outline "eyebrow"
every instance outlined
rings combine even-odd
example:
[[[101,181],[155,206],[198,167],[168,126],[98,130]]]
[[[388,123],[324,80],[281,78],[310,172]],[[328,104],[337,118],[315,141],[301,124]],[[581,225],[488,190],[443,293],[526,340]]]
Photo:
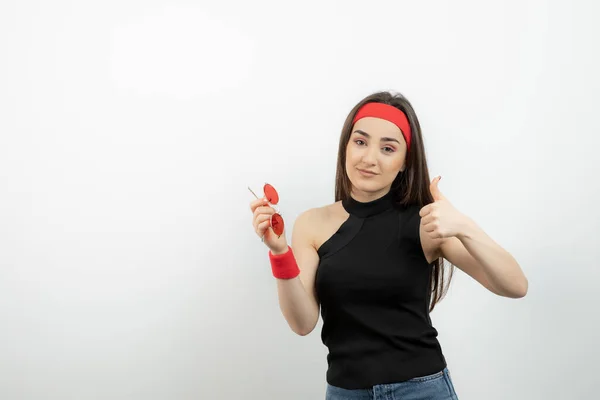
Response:
[[[397,139],[389,137],[382,137],[381,140],[383,142],[395,142],[399,144],[401,143],[397,140]],[[356,130],[353,132],[358,133],[368,138],[372,137],[367,133],[361,130]]]

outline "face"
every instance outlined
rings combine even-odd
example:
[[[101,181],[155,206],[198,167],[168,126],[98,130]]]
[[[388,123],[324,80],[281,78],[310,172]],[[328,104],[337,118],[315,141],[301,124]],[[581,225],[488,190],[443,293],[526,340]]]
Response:
[[[399,172],[405,170],[405,161],[407,148],[406,143],[400,130],[396,125],[386,120],[370,117],[359,119],[354,126],[346,150],[346,171],[352,185],[352,196],[359,201],[368,201],[381,197],[389,191],[394,180]]]

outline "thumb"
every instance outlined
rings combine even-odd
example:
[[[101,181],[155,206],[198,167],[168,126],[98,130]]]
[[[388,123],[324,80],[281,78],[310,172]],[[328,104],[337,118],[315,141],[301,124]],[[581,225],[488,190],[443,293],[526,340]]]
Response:
[[[445,198],[440,191],[438,187],[438,184],[441,179],[441,176],[437,176],[439,177],[434,178],[431,183],[430,186],[430,191],[433,197],[434,201],[442,200],[446,199]]]

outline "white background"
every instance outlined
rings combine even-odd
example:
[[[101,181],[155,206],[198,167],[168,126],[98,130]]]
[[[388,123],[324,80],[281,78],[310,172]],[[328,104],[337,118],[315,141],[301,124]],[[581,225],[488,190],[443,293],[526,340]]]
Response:
[[[440,191],[518,259],[529,280],[529,294],[521,300],[496,297],[458,270],[448,295],[432,315],[460,400],[588,399],[597,397],[598,346],[598,257],[594,257],[599,246],[598,180],[600,33],[596,20],[600,8],[595,1],[482,1],[196,2],[172,1],[45,2],[7,0],[0,7],[0,399],[324,399],[327,350],[320,341],[321,321],[308,337],[294,335],[281,314],[266,248],[252,231],[248,185],[259,192],[266,181],[279,190],[289,241],[293,223],[300,211],[332,202],[337,146],[344,118],[357,101],[376,90],[400,91],[413,103],[421,122],[432,177],[441,174]]]

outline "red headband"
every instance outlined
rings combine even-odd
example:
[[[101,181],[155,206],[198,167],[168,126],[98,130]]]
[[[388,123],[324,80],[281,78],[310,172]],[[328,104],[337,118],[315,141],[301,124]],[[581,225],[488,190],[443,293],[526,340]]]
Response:
[[[407,145],[407,152],[410,148],[411,138],[411,132],[410,125],[406,116],[402,111],[395,107],[387,104],[372,102],[366,104],[359,109],[353,120],[353,124],[357,122],[360,119],[366,117],[373,117],[383,119],[393,123],[401,130]]]

